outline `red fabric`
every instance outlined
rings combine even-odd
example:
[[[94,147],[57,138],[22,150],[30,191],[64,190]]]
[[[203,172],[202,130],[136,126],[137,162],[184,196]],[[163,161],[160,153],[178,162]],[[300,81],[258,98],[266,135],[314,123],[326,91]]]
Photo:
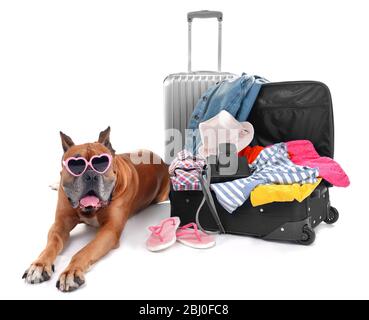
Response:
[[[257,157],[259,154],[264,148],[265,147],[260,146],[256,146],[250,147],[252,146],[247,146],[247,147],[240,151],[238,154],[239,157],[243,156],[247,158],[248,162],[248,163],[252,163]]]

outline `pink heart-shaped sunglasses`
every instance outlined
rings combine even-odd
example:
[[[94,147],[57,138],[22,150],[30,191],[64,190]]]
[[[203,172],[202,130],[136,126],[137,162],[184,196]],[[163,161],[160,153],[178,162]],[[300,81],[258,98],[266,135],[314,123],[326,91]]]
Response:
[[[63,165],[70,174],[77,177],[82,175],[86,171],[88,167],[92,168],[94,171],[100,174],[104,174],[110,168],[112,161],[112,155],[105,153],[104,154],[96,155],[92,156],[89,161],[83,157],[70,157],[63,161]]]

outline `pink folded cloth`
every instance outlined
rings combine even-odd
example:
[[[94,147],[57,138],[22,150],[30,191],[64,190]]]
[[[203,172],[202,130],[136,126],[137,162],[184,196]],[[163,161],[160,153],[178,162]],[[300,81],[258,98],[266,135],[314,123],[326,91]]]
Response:
[[[328,157],[321,157],[316,151],[313,145],[310,141],[306,140],[297,140],[293,141],[290,141],[286,143],[289,155],[292,162],[298,165],[305,166],[313,168],[317,168],[319,171],[319,176],[326,180],[334,186],[345,187],[349,186],[350,182],[348,177],[344,171],[338,163],[332,159]]]

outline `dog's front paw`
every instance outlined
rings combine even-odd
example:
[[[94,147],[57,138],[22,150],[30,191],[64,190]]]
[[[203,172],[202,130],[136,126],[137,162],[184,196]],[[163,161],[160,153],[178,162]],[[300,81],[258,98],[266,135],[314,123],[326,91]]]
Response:
[[[67,270],[63,272],[60,276],[58,282],[57,280],[56,286],[60,291],[65,292],[70,292],[75,290],[82,286],[85,282],[85,280],[83,272],[79,269],[67,269]]]
[[[25,271],[22,277],[27,283],[34,284],[40,283],[46,281],[50,279],[55,269],[54,270],[54,265],[49,264],[47,263],[35,262]]]

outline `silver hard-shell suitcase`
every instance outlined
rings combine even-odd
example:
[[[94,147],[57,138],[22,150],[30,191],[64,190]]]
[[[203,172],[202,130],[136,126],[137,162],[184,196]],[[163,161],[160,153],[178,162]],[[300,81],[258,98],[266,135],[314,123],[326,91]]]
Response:
[[[222,31],[222,24],[223,16],[222,12],[216,11],[199,11],[195,12],[191,12],[187,14],[188,28],[188,72],[178,73],[172,74],[166,77],[164,81],[164,102],[166,135],[165,160],[168,164],[175,157],[176,153],[183,148],[185,140],[185,130],[188,126],[188,122],[195,106],[198,100],[205,91],[211,86],[222,80],[235,78],[237,75],[226,72],[221,72]],[[218,22],[218,71],[192,71],[191,61],[192,29],[192,22],[194,18],[217,18]],[[181,135],[181,139],[176,135],[175,130],[179,131]],[[176,146],[173,148],[175,135],[176,137]],[[177,144],[181,141],[181,145]]]

